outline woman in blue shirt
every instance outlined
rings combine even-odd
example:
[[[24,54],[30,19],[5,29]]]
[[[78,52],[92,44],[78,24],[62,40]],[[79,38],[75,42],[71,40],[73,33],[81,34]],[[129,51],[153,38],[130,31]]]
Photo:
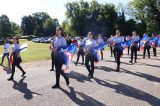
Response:
[[[53,50],[55,51],[55,61],[56,75],[56,84],[51,88],[58,88],[60,86],[59,83],[60,75],[61,75],[65,78],[67,86],[68,84],[69,86],[69,79],[64,72],[64,70],[62,70],[62,67],[64,63],[64,60],[61,55],[59,49],[60,48],[64,46],[68,46],[67,45],[66,41],[64,37],[63,30],[61,27],[57,27],[56,29],[56,33],[57,37],[54,38],[54,46]]]

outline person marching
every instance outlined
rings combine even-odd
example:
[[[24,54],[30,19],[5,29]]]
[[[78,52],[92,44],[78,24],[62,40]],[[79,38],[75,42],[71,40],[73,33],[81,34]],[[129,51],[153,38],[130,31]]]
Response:
[[[78,38],[81,40],[79,40],[77,45],[79,49],[78,52],[77,56],[77,60],[75,64],[77,65],[79,60],[80,55],[82,58],[82,66],[84,63],[84,53],[85,55],[84,51],[84,47],[85,43],[84,44],[83,37],[81,36]]]
[[[0,66],[1,64],[3,67],[3,63],[5,56],[7,56],[8,62],[8,66],[10,67],[9,55],[10,51],[10,44],[8,42],[7,38],[4,38],[3,40],[5,44],[4,45],[4,53],[2,57],[2,60]]]
[[[11,55],[13,55],[13,59],[12,68],[12,74],[10,78],[9,77],[8,81],[13,80],[14,80],[15,67],[16,65],[18,69],[19,68],[22,72],[22,76],[20,77],[23,77],[26,73],[20,65],[20,64],[22,61],[21,56],[19,51],[20,49],[19,38],[15,36],[14,38],[13,36],[13,44],[14,42]]]
[[[133,36],[131,38],[132,42],[131,47],[131,61],[128,62],[133,63],[133,53],[135,56],[135,63],[137,63],[137,57],[138,45],[139,37],[137,35],[136,31],[133,31],[132,34]]]
[[[89,72],[88,77],[93,78],[94,70],[95,66],[94,65],[95,60],[96,62],[96,58],[93,53],[93,48],[97,46],[98,46],[97,43],[93,38],[93,32],[89,32],[88,34],[88,38],[85,43],[86,58],[85,59],[85,65],[88,71]],[[90,61],[91,65],[90,67],[89,63]]]
[[[52,61],[51,65],[52,63],[51,70],[49,71],[54,71],[55,61],[55,57],[54,44],[54,38],[56,37],[53,37],[53,41],[52,39],[50,47],[51,53],[51,57]]]
[[[121,43],[124,42],[124,37],[122,37],[120,36],[121,32],[118,30],[116,30],[116,36],[114,37],[113,44],[114,50],[113,50],[116,62],[117,62],[117,66],[116,71],[119,72],[120,70],[119,71],[120,67],[120,58],[122,54],[123,56],[123,49],[122,51],[123,48]]]
[[[149,37],[148,40],[145,41],[143,54],[143,59],[145,59],[146,50],[147,50],[148,56],[149,59],[150,57],[150,53],[151,45],[149,41]]]
[[[102,35],[100,34],[99,33],[97,41],[98,45],[102,45],[104,42],[103,38],[102,40]],[[101,58],[103,61],[103,49],[101,52]]]
[[[55,57],[55,61],[56,75],[56,84],[51,88],[56,88],[60,87],[59,83],[60,75],[61,75],[65,78],[67,86],[68,84],[69,86],[69,79],[64,72],[64,70],[62,70],[62,67],[64,63],[64,60],[60,53],[59,47],[60,48],[64,46],[68,46],[67,45],[66,41],[64,37],[63,30],[61,27],[57,27],[56,30],[56,36],[58,36],[54,38],[54,45]]]
[[[109,42],[110,46],[111,57],[113,57],[113,49],[112,45],[114,37],[112,34],[109,39],[107,41]]]
[[[157,46],[156,42],[154,42],[153,51],[154,56],[156,57],[157,55],[157,49],[156,51]],[[153,32],[152,37],[153,38],[157,37],[155,38],[158,39],[155,32],[154,34]]]
[[[132,40],[131,39],[130,35],[126,37],[126,41]],[[128,47],[128,56],[130,52],[130,44]]]
[[[72,41],[70,35],[69,34],[65,36],[65,39],[68,46],[72,44]]]

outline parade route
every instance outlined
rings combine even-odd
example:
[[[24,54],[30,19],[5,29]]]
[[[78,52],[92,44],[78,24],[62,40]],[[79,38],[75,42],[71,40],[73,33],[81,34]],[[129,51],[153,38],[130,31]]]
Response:
[[[21,72],[17,68],[15,74],[14,81],[6,81],[10,76],[10,72],[4,71],[2,66],[0,69],[0,106],[74,106],[78,105],[85,106],[142,106],[160,106],[160,48],[157,48],[157,57],[153,57],[152,51],[151,54],[151,58],[142,59],[142,52],[138,52],[138,58],[137,63],[132,63],[134,64],[129,63],[130,59],[128,55],[125,54],[121,59],[121,67],[120,72],[115,72],[116,64],[113,57],[110,57],[110,52],[105,50],[104,55],[104,60],[96,64],[95,72],[93,80],[88,78],[88,72],[86,68],[80,64],[77,66],[72,62],[70,66],[71,72],[70,74],[66,74],[70,77],[70,83],[69,88],[66,84],[65,81],[61,75],[60,82],[61,89],[54,89],[50,88],[55,84],[55,72],[50,72],[51,62],[50,60],[46,61],[35,62],[27,63],[22,64],[22,66],[26,72],[26,77],[21,78]]]

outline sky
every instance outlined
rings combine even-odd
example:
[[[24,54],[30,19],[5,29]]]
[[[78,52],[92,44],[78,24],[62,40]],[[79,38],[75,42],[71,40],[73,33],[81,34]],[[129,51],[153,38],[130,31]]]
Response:
[[[65,7],[65,3],[73,1],[77,1],[75,0],[0,0],[0,17],[3,14],[7,15],[9,17],[10,21],[15,22],[20,25],[21,23],[21,19],[23,16],[30,15],[36,12],[46,12],[53,18],[58,18],[58,19],[61,24],[65,18],[65,11],[66,11]],[[125,5],[131,0],[96,0],[100,3],[112,3],[116,5],[119,5],[117,4],[121,3]],[[92,1],[90,0],[84,0],[87,1]]]

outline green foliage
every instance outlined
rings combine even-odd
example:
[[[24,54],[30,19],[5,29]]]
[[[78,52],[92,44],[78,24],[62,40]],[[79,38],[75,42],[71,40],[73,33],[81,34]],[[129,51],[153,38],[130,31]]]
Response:
[[[117,11],[115,5],[106,3],[104,4],[100,4],[96,1],[88,2],[81,0],[80,2],[74,1],[76,2],[68,2],[66,5],[67,10],[66,13],[66,18],[67,18],[62,24],[62,25],[64,29],[67,33],[72,32],[72,34],[85,36],[89,31],[93,31],[96,34],[101,33],[111,35],[109,34],[114,34],[116,29],[120,29],[122,33],[122,34],[127,35],[131,34],[132,31],[137,29],[136,27],[137,22],[132,19],[130,20],[126,20],[124,10],[120,12]]]
[[[24,35],[28,35],[43,36],[53,36],[51,35],[55,34],[55,29],[58,25],[59,27],[59,24],[58,19],[52,19],[47,13],[43,12],[39,12],[32,14],[33,15],[25,16],[22,18],[21,26],[23,34]]]
[[[28,16],[24,16],[22,17],[21,28],[24,36],[25,35],[33,35],[34,34],[35,26],[35,22],[34,18],[30,15]]]
[[[3,36],[10,36],[11,34],[11,23],[8,17],[6,16],[8,15],[4,15],[0,16],[0,35]]]
[[[130,13],[132,13],[129,15],[133,15],[138,21],[140,21],[144,23],[146,23],[147,31],[147,32],[151,32],[155,31],[156,32],[160,31],[160,0],[132,0],[129,4]]]
[[[56,19],[49,19],[51,18],[47,19],[45,23],[44,24],[44,31],[46,35],[51,35],[49,36],[55,35],[57,25],[58,27],[59,25],[58,20]]]

